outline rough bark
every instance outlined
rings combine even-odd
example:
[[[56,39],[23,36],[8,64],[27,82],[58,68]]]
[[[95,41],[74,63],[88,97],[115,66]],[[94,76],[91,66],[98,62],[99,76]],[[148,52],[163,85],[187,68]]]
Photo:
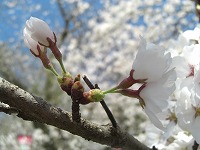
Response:
[[[113,147],[118,148],[118,147],[123,148],[126,150],[151,150],[149,148],[127,133],[121,130],[119,127],[115,128],[109,125],[98,125],[82,118],[80,123],[73,122],[71,113],[58,108],[51,105],[46,101],[39,97],[35,96],[24,90],[10,83],[4,79],[0,77],[0,101],[4,103],[9,105],[10,107],[15,108],[18,112],[17,116],[25,120],[38,122],[54,126],[61,129],[65,130],[75,135],[81,136],[87,140],[90,140],[95,142]]]

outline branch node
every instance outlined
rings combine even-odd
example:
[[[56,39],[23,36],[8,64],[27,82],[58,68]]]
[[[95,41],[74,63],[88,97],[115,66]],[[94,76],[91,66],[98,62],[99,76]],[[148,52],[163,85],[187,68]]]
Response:
[[[116,128],[117,128],[117,123],[112,113],[106,104],[104,100],[101,100],[100,102],[106,113],[111,122],[113,127]],[[83,79],[90,89],[96,89],[94,88],[99,89],[100,89],[98,86],[98,84],[95,84],[95,87],[85,75],[83,78]]]
[[[81,83],[79,82],[81,81],[76,81],[73,85],[71,89],[72,106],[72,117],[73,121],[78,122],[76,123],[80,123],[81,119],[80,108],[80,101],[83,97],[83,93],[84,89]]]

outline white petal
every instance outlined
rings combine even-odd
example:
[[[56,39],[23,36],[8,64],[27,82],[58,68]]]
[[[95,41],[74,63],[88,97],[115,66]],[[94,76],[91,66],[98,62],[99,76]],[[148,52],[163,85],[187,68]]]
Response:
[[[184,130],[188,130],[188,128],[192,122],[194,118],[195,114],[195,111],[192,105],[192,102],[190,96],[191,98],[191,94],[187,88],[185,88],[187,87],[183,88],[180,95],[180,99],[178,99],[177,104],[176,110],[176,114],[178,121],[178,125]]]
[[[39,54],[39,52],[37,48],[39,46],[40,50],[43,51],[44,51],[45,47],[44,49],[44,46],[39,45],[38,42],[34,40],[30,37],[29,32],[28,33],[27,28],[24,28],[23,32],[24,38],[24,42],[26,46],[30,49],[31,49],[31,50],[37,57]]]
[[[195,75],[194,80],[194,90],[196,97],[200,98],[200,68]],[[198,101],[197,103],[199,103]]]
[[[175,70],[177,74],[178,77],[180,78],[184,78],[189,75],[191,71],[188,63],[185,59],[186,58],[179,56],[177,56],[172,59],[172,63],[170,67],[171,68],[175,68]]]
[[[199,134],[200,128],[200,116],[199,116],[197,117],[196,117],[191,125],[190,131],[193,136],[198,144],[200,144],[200,132]]]
[[[165,141],[172,135],[174,128],[176,125],[177,124],[173,121],[170,121],[166,128],[165,127],[164,133],[161,138],[162,138],[163,141]]]
[[[135,70],[133,75],[134,79],[147,79],[148,82],[156,81],[157,80],[162,77],[162,76],[168,69],[171,63],[171,58],[170,53],[165,54],[165,52],[162,47],[157,46],[153,44],[149,44],[149,42],[146,46],[146,42],[142,37],[140,44],[139,49],[134,62],[133,63],[133,70]]]
[[[188,30],[183,33],[183,34],[186,38],[196,40],[198,41],[199,39],[199,35],[194,32],[194,30]]]
[[[147,83],[146,87],[140,92],[140,97],[144,100],[146,107],[148,107],[152,112],[156,113],[160,112],[166,108],[167,108],[168,104],[168,99],[169,97],[175,89],[175,86],[176,74],[174,70],[170,70],[159,80],[157,82],[153,82]]]
[[[199,65],[200,53],[199,48],[200,50],[200,45],[198,44],[192,44],[194,45],[186,46],[185,46],[181,55],[185,58],[188,63],[189,64],[194,66],[194,67]]]
[[[49,37],[54,43],[55,41],[53,33],[47,23],[40,19],[33,17],[30,18],[30,19],[26,21],[26,27],[28,31],[30,34],[31,38],[38,42],[42,43],[44,45],[48,46],[49,44],[47,40],[47,37]]]
[[[144,110],[147,115],[153,124],[158,128],[162,130],[164,130],[164,128],[161,122],[153,112],[146,107],[144,107]]]

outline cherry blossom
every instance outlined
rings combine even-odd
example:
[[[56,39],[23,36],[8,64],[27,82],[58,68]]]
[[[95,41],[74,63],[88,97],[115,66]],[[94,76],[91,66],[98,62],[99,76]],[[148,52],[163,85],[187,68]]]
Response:
[[[151,43],[147,43],[145,39],[141,37],[140,36],[141,40],[138,52],[134,61],[132,67],[134,71],[133,78],[136,79],[146,79],[148,83],[149,82],[155,81],[159,79],[166,73],[170,66],[172,60],[170,54],[170,53],[165,54],[165,50],[162,47],[158,46],[155,45]]]
[[[192,41],[192,39],[194,43],[195,41],[198,42],[200,41],[200,27],[198,24],[197,28],[196,26],[194,30],[188,30],[184,32],[183,31],[183,35],[186,39],[187,38],[188,41]]]
[[[200,85],[199,87],[200,70],[198,70],[198,71],[195,75],[193,82],[194,87],[190,90],[186,87],[184,87],[181,91],[180,98],[177,102],[176,115],[178,119],[178,123],[179,125],[182,129],[190,132],[197,142],[198,143],[200,143],[200,135],[198,132],[200,129],[199,125],[200,123],[200,97],[199,93]]]
[[[26,21],[26,25],[25,29],[26,29],[28,34],[29,34],[31,38],[43,45],[48,47],[50,44],[48,40],[46,39],[48,38],[55,43],[56,41],[54,34],[51,30],[47,23],[40,19],[34,17],[30,17],[30,19]]]

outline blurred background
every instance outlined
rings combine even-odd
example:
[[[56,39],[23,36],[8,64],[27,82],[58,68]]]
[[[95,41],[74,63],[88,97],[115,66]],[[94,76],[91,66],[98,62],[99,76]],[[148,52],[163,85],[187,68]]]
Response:
[[[58,38],[58,44],[64,58],[64,64],[67,70],[74,76],[78,74],[85,75],[94,83],[97,83],[102,90],[110,88],[119,83],[123,78],[127,77],[132,66],[134,55],[137,50],[139,42],[139,36],[142,35],[146,40],[163,46],[163,47],[176,46],[175,42],[179,34],[183,31],[190,29],[194,29],[198,23],[198,11],[195,10],[195,2],[190,0],[41,0],[0,0],[0,76],[26,90],[47,100],[53,105],[71,112],[71,101],[69,97],[61,91],[56,79],[52,74],[44,69],[39,59],[35,58],[24,44],[23,39],[23,31],[26,20],[32,16],[42,19],[47,22]],[[109,150],[110,148],[104,145],[100,145],[91,141],[87,141],[79,137],[54,127],[34,122],[27,122],[13,115],[10,116],[0,112],[0,150],[95,150]],[[105,100],[109,107],[112,111],[120,127],[137,138],[146,145],[151,146],[158,141],[161,134],[159,130],[152,126],[139,105],[138,101],[134,99],[121,96],[117,95],[106,96]],[[99,103],[94,103],[87,106],[81,106],[81,111],[82,117],[99,124],[104,125],[110,123],[109,119]],[[56,60],[52,57],[53,62],[58,72],[60,71]]]

